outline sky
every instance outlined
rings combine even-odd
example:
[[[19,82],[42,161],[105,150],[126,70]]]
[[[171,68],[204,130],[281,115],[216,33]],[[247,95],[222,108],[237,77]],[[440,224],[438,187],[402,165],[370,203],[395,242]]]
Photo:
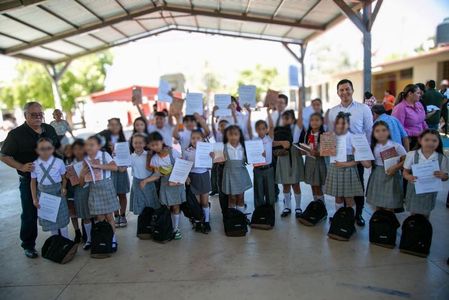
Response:
[[[234,85],[241,70],[254,68],[257,64],[278,69],[279,77],[276,84],[287,86],[288,66],[298,62],[278,43],[242,39],[189,33],[171,32],[156,37],[146,39],[113,49],[114,63],[108,69],[106,81],[106,90],[111,90],[132,85],[144,85],[157,86],[161,75],[171,73],[183,73],[187,78],[186,88],[192,91],[200,89],[202,75],[205,69],[211,70],[218,75],[221,83],[225,86]],[[436,27],[445,17],[449,17],[449,0],[384,0],[372,31],[373,64],[384,60],[393,53],[412,53],[415,48],[428,38],[435,35]],[[330,44],[346,51],[355,62],[361,62],[363,53],[362,44],[362,35],[350,21],[344,21],[312,42],[309,46],[306,57],[306,64],[314,60],[314,50],[325,44]],[[0,56],[0,81],[7,81],[14,76],[15,59]]]

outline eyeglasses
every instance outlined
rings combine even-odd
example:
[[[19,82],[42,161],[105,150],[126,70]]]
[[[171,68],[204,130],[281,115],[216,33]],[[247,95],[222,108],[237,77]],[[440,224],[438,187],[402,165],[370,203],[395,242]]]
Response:
[[[28,114],[32,117],[30,118],[38,119],[42,119],[44,117],[44,113],[40,112],[41,113],[26,113]]]
[[[53,147],[41,147],[43,148],[38,148],[37,150],[42,152],[43,151],[49,151],[53,150]]]

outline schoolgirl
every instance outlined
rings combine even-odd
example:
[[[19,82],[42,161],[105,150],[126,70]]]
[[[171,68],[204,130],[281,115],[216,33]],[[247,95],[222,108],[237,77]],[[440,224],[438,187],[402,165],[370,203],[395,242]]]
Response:
[[[36,150],[38,154],[38,159],[33,163],[34,169],[31,173],[31,184],[30,184],[33,203],[36,208],[40,208],[39,199],[42,193],[44,193],[59,197],[62,197],[60,203],[57,217],[55,222],[50,221],[39,217],[39,223],[41,226],[43,231],[50,231],[52,235],[56,235],[60,232],[62,236],[69,238],[67,225],[69,224],[69,214],[67,202],[65,198],[66,190],[62,188],[62,182],[66,180],[64,176],[66,172],[66,168],[64,163],[61,159],[57,158],[53,155],[55,149],[51,140],[42,136],[37,142],[37,146]]]
[[[243,132],[239,126],[235,125],[232,125],[226,128],[223,141],[224,145],[224,150],[225,162],[223,170],[222,186],[222,190],[225,195],[228,195],[228,208],[236,208],[242,212],[245,210],[244,201],[244,192],[252,187],[251,179],[246,168],[246,157]]]
[[[146,149],[147,139],[149,134],[148,129],[148,124],[147,120],[143,117],[138,117],[134,120],[133,124],[133,128],[132,135],[129,141],[130,145],[130,152],[133,153],[134,153],[134,149],[132,145],[132,141],[134,134],[138,133],[144,135],[146,140],[145,146],[145,150],[148,150]]]
[[[126,167],[118,167],[117,171],[112,171],[111,176],[120,205],[120,210],[117,210],[114,214],[115,222],[117,227],[126,227],[127,225],[126,213],[127,201],[126,195],[130,190],[130,182]],[[126,142],[121,122],[119,118],[112,118],[108,120],[108,129],[101,132],[100,135],[105,136],[108,152],[109,154],[113,154],[115,145],[118,142]]]
[[[177,126],[174,127],[173,134],[173,138],[178,141],[181,147],[181,151],[184,152],[185,149],[190,146],[191,139],[191,135],[192,131],[197,130],[203,133],[204,136],[209,136],[210,132],[208,127],[204,118],[197,113],[193,115],[187,115],[182,118],[182,124],[179,118]]]
[[[375,159],[373,163],[372,171],[369,178],[366,193],[367,204],[368,203],[376,207],[376,210],[382,209],[394,211],[394,209],[401,208],[403,207],[403,198],[402,179],[401,170],[405,159],[406,151],[402,145],[392,141],[389,129],[388,124],[383,121],[377,121],[373,126],[371,141],[371,146]],[[390,149],[394,150],[400,158],[400,159],[397,163],[385,170],[384,163],[381,154]]]
[[[199,202],[202,207],[204,215],[204,228],[206,232],[211,232],[210,221],[209,192],[211,191],[211,183],[210,179],[209,170],[205,168],[199,168],[194,165],[189,175],[187,184],[188,183],[192,192],[197,198]],[[201,130],[194,130],[191,132],[190,145],[183,151],[183,159],[195,162],[195,158],[197,143],[204,140],[203,134]],[[213,153],[210,154],[213,156]]]
[[[181,157],[179,152],[165,145],[163,137],[159,132],[152,132],[149,136],[149,147],[152,152],[149,167],[154,174],[140,182],[140,186],[143,190],[148,183],[154,182],[160,179],[160,186],[159,197],[161,204],[165,205],[170,208],[172,216],[172,221],[175,240],[180,240],[182,236],[179,226],[180,214],[180,204],[186,200],[186,197],[184,184],[169,182],[169,178],[173,168],[176,159]]]
[[[111,226],[114,232],[112,243],[112,248],[115,253],[117,251],[118,245],[115,233],[115,224],[113,216],[113,213],[121,207],[117,199],[116,193],[111,176],[112,171],[117,171],[117,167],[110,154],[102,150],[102,139],[97,135],[89,137],[86,141],[85,148],[87,156],[86,157],[84,166],[80,173],[80,186],[84,186],[84,179],[88,173],[95,175],[96,177],[95,170],[99,170],[101,173],[100,179],[89,182],[89,191],[88,202],[89,212],[98,222],[106,220]]]
[[[293,188],[296,205],[295,208],[295,215],[298,219],[302,213],[301,206],[301,195],[300,182],[304,180],[304,164],[302,156],[298,148],[294,147],[293,144],[298,144],[303,129],[302,122],[302,113],[298,113],[298,119],[295,118],[294,110],[287,110],[282,115],[282,122],[283,126],[276,127],[273,144],[274,149],[274,153],[277,157],[277,161],[275,179],[276,184],[283,184],[284,202],[284,208],[281,214],[281,217],[288,217],[291,213],[291,189]],[[278,128],[285,128],[281,131],[289,130],[289,136],[292,137],[292,141],[283,140],[284,136],[277,136]],[[282,155],[277,153],[280,150],[286,152]]]
[[[425,163],[431,161],[438,161],[440,170],[434,172],[435,180],[448,181],[449,163],[447,158],[443,153],[442,142],[438,130],[426,129],[420,135],[418,139],[418,149],[407,153],[404,164],[404,171],[403,176],[408,181],[405,202],[406,209],[412,214],[420,214],[424,215],[428,218],[436,203],[437,192],[433,192],[420,194],[416,194],[415,183],[418,178],[412,173],[412,166],[415,164]]]
[[[134,151],[131,156],[131,164],[133,180],[132,183],[130,197],[130,210],[136,215],[140,215],[145,207],[151,207],[156,209],[160,206],[157,194],[156,186],[153,182],[146,184],[143,190],[140,186],[140,183],[146,178],[150,177],[153,173],[146,168],[147,151],[145,149],[147,138],[144,134],[136,133],[132,137],[132,142]]]

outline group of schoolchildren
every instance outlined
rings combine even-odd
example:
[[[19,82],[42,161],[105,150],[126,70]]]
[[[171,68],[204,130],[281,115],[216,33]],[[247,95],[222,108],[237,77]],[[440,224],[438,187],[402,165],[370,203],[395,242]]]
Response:
[[[77,139],[64,149],[64,161],[53,155],[55,150],[50,140],[42,138],[38,141],[36,150],[39,155],[32,173],[32,193],[35,205],[39,207],[38,193],[43,192],[69,200],[61,202],[56,222],[39,219],[42,230],[68,237],[68,226],[70,217],[76,234],[75,242],[84,241],[84,249],[90,249],[92,224],[106,220],[113,229],[126,226],[127,195],[130,191],[130,211],[139,216],[146,207],[158,208],[163,205],[170,209],[174,240],[182,239],[180,227],[181,204],[186,201],[186,184],[196,197],[203,211],[205,232],[211,231],[209,193],[215,188],[211,184],[211,169],[193,166],[185,185],[169,181],[176,159],[181,158],[195,163],[197,142],[207,142],[213,137],[216,142],[223,142],[224,161],[214,164],[212,171],[212,182],[217,183],[223,216],[228,208],[245,213],[244,193],[254,186],[254,206],[273,205],[277,198],[275,186],[282,185],[284,204],[280,217],[288,217],[293,211],[291,189],[293,193],[295,217],[304,225],[314,225],[327,218],[324,202],[324,194],[335,197],[335,209],[353,209],[355,196],[365,196],[368,203],[383,211],[394,211],[405,206],[410,213],[424,215],[427,219],[435,206],[436,193],[417,194],[414,187],[415,178],[411,165],[437,159],[441,168],[433,176],[444,181],[448,180],[449,164],[442,151],[442,144],[438,131],[426,130],[420,134],[418,148],[407,153],[403,146],[391,140],[388,125],[380,120],[373,124],[371,146],[375,161],[355,161],[350,127],[351,115],[340,112],[334,121],[334,132],[337,137],[346,136],[346,162],[329,162],[328,158],[320,156],[320,139],[326,130],[322,113],[316,112],[311,115],[308,124],[303,124],[302,109],[296,114],[292,109],[282,112],[280,122],[273,122],[271,109],[267,109],[268,119],[255,122],[255,135],[252,129],[252,112],[249,106],[241,108],[234,97],[231,105],[232,117],[216,117],[213,109],[211,131],[200,114],[183,116],[157,112],[154,117],[154,124],[149,125],[145,116],[135,119],[130,140],[132,185],[128,176],[127,167],[118,167],[114,161],[114,147],[116,143],[126,141],[119,118],[108,119],[108,129],[85,140]],[[248,175],[245,142],[256,139],[263,142],[265,163],[253,165],[253,183]],[[79,184],[72,187],[66,175],[66,165],[83,161],[83,167],[79,175]],[[397,163],[385,171],[380,152],[393,147],[401,158]],[[300,182],[311,185],[313,200],[303,213]],[[358,163],[372,170],[365,190],[357,171]],[[86,182],[86,176],[93,175],[94,169],[102,173],[100,179]],[[319,205],[324,211],[318,217],[312,213]],[[114,233],[112,244],[113,251],[117,250],[117,240]],[[173,141],[180,144],[181,151],[174,150]],[[298,144],[308,145],[308,155]],[[409,183],[403,190],[403,178]],[[78,218],[83,220],[81,231],[78,222]]]

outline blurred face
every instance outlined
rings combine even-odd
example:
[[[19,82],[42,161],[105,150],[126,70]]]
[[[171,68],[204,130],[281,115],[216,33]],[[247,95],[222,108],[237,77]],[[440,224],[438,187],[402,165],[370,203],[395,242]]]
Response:
[[[268,129],[266,125],[262,123],[260,124],[256,127],[256,131],[259,137],[261,138],[265,137],[268,133]]]
[[[349,128],[349,123],[345,120],[341,118],[339,118],[336,122],[335,127],[335,131],[337,135],[339,135],[346,134]]]
[[[73,151],[71,146],[69,145],[68,145],[64,147],[64,156],[68,158],[73,156]]]
[[[30,127],[34,127],[35,128],[40,127],[43,121],[44,115],[42,111],[42,107],[39,105],[31,105],[25,113],[25,118],[26,122]]]
[[[120,132],[121,127],[119,123],[115,120],[110,120],[108,124],[108,128],[111,132],[114,135],[118,135]]]
[[[348,83],[343,83],[345,84],[341,84],[338,86],[337,93],[340,98],[342,103],[350,103],[352,100],[353,90],[350,84]]]
[[[228,125],[228,122],[223,122],[225,121],[219,123],[219,131],[223,134],[225,130]]]
[[[415,103],[419,101],[420,100],[422,95],[422,92],[418,87],[415,92],[409,92],[406,97],[407,101],[412,102],[410,103]]]
[[[135,150],[136,153],[142,153],[144,150],[145,144],[145,140],[141,137],[137,136],[132,138],[132,145]]]
[[[84,147],[82,147],[78,145],[77,145],[72,148],[73,154],[74,157],[79,161],[80,161],[84,159],[85,153]]]
[[[433,134],[427,133],[429,134],[425,134],[420,140],[419,138],[419,142],[422,148],[422,150],[428,152],[435,151],[439,145],[439,141],[438,137]]]
[[[373,132],[375,139],[380,143],[386,143],[388,140],[390,134],[389,129],[382,125],[377,125],[379,126],[376,126]]]
[[[160,116],[156,116],[155,119],[155,124],[157,128],[163,128],[165,124],[165,117]]]
[[[135,120],[134,127],[137,133],[145,133],[146,126],[144,122],[140,120],[137,120],[136,122]]]
[[[55,110],[53,113],[53,118],[58,121],[60,121],[62,118],[62,112],[59,110]]]
[[[149,146],[150,150],[151,150],[157,153],[161,152],[163,148],[163,141],[151,141],[149,144]]]
[[[284,126],[291,125],[294,123],[294,119],[289,115],[283,115],[282,118],[282,123]]]
[[[197,143],[197,142],[201,142],[203,139],[202,135],[200,133],[196,132],[194,132],[193,134],[192,132],[191,139],[191,143],[193,147],[196,147]]]
[[[183,123],[183,124],[186,129],[191,131],[195,129],[195,126],[196,124],[194,120],[192,120],[189,119],[184,122]]]
[[[313,101],[311,104],[314,112],[321,113],[321,108],[322,110],[321,103],[318,101]]]
[[[52,156],[54,149],[53,145],[49,142],[45,141],[41,142],[37,145],[37,150],[36,150],[38,155],[41,159],[46,161],[47,160]]]
[[[236,146],[240,141],[240,132],[236,129],[232,129],[234,130],[229,130],[227,133],[227,138],[230,144],[234,146]]]
[[[285,100],[281,98],[278,98],[276,104],[276,108],[279,112],[283,112],[286,109],[287,105],[285,102]]]
[[[322,125],[322,121],[321,117],[316,116],[312,116],[310,120],[310,126],[312,130],[319,130],[319,129]]]
[[[87,153],[89,157],[94,158],[101,147],[97,140],[93,139],[88,139],[86,142],[85,147],[86,153]]]

